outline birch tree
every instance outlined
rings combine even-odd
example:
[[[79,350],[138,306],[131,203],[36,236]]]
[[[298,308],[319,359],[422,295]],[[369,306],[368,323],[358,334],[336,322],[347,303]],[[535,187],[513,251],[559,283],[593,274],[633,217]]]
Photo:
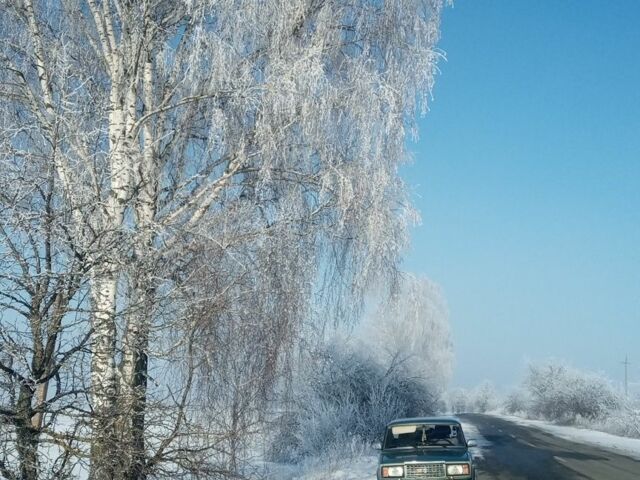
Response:
[[[397,169],[405,154],[406,133],[414,130],[415,112],[424,111],[436,68],[440,0],[373,1],[369,0],[209,0],[145,0],[138,2],[115,0],[4,1],[0,4],[2,156],[17,165],[37,154],[51,174],[52,193],[65,213],[63,231],[70,238],[60,271],[67,271],[72,286],[56,287],[50,296],[66,290],[60,318],[75,304],[87,313],[75,334],[86,332],[90,355],[89,396],[91,427],[89,459],[92,479],[141,478],[190,470],[197,461],[182,461],[164,469],[161,464],[181,438],[196,365],[216,367],[202,351],[225,352],[217,333],[234,324],[260,331],[271,329],[251,377],[276,375],[283,355],[305,320],[321,318],[313,312],[320,304],[337,319],[356,314],[365,289],[391,275],[404,245],[410,209]],[[173,407],[170,429],[148,424],[155,409]],[[153,368],[183,375],[149,382]],[[185,369],[166,365],[176,351],[184,353]],[[48,374],[31,374],[27,381],[46,385]],[[233,465],[225,469],[196,473],[211,476],[233,471]],[[193,315],[206,305],[212,309],[197,322]],[[14,242],[16,233],[6,232],[6,246]],[[82,298],[78,284],[87,286],[88,299]],[[10,258],[20,268],[19,254]],[[202,284],[211,289],[203,298]]]

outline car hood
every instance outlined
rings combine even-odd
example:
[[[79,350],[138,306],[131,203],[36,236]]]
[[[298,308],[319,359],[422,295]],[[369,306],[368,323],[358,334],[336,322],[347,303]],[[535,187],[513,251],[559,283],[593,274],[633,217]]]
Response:
[[[407,451],[385,451],[381,453],[380,460],[380,464],[387,464],[413,462],[460,462],[471,461],[471,456],[466,449],[427,449]]]

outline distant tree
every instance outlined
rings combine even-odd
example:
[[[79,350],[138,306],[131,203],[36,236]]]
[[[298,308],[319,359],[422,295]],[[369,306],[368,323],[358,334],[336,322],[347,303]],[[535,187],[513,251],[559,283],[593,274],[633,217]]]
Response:
[[[466,413],[473,411],[471,404],[471,400],[469,392],[465,389],[461,388],[455,388],[447,392],[447,402],[448,408],[450,412],[455,414]]]
[[[516,389],[508,394],[503,403],[503,407],[505,412],[512,415],[517,414],[526,414],[530,407],[530,400],[527,393],[520,389]]]
[[[484,381],[472,391],[473,405],[473,412],[485,413],[495,409],[498,405],[497,393],[496,393],[494,385],[488,381]]]
[[[479,385],[472,389],[460,388],[455,388],[447,393],[448,404],[449,408],[452,413],[485,413],[496,409],[499,405],[498,396],[493,385],[490,381],[486,380]]]

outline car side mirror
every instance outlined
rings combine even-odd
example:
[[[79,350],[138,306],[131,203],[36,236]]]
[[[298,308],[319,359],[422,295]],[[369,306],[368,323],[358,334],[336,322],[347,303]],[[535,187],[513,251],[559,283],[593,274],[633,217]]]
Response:
[[[382,448],[381,442],[373,442],[371,445],[373,449],[377,450],[381,450]]]
[[[474,440],[472,439],[467,441],[467,447],[477,447],[477,442]]]

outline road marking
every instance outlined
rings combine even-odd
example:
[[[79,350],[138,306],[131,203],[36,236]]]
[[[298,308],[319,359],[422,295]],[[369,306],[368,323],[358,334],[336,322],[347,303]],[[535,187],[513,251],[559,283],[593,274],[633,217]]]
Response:
[[[532,448],[537,448],[537,446],[527,441],[520,439],[519,441],[524,444]]]

